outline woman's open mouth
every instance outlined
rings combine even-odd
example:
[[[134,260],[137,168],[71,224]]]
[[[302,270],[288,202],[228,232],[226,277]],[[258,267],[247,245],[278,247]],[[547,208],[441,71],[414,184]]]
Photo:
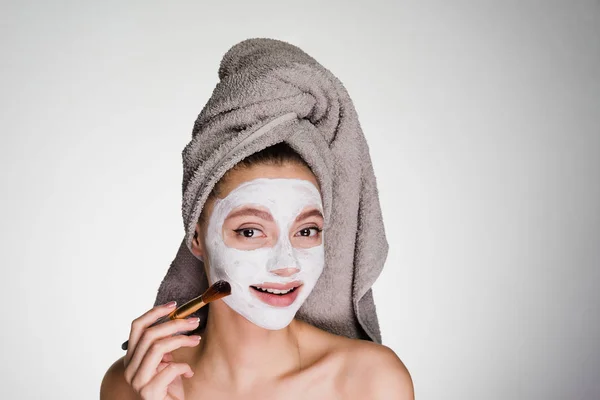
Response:
[[[250,285],[251,291],[257,298],[265,303],[275,307],[286,307],[292,304],[299,294],[302,284],[299,282],[295,282],[286,285],[272,284]]]

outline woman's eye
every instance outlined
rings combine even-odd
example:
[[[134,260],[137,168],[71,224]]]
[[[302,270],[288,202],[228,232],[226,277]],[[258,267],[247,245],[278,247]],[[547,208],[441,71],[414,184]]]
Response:
[[[322,231],[323,230],[316,227],[311,227],[309,228],[305,228],[299,231],[300,236],[303,236],[310,237],[318,235],[318,233]]]
[[[262,232],[258,229],[250,228],[243,228],[241,229],[237,229],[233,231],[239,235],[248,238],[252,238],[258,236],[258,232]]]

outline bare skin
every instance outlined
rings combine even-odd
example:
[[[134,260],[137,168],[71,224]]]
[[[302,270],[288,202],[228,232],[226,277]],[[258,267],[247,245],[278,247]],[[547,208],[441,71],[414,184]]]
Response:
[[[101,399],[143,399],[148,400],[217,398],[238,399],[365,399],[408,400],[414,398],[412,381],[406,367],[392,350],[385,346],[366,341],[351,339],[329,333],[296,319],[284,329],[272,331],[257,327],[219,300],[211,304],[206,328],[200,341],[183,335],[171,336],[175,332],[195,329],[196,325],[191,325],[185,321],[172,321],[146,330],[156,317],[170,312],[164,307],[157,307],[138,319],[130,337],[130,348],[126,356],[116,361],[106,374],[101,387]],[[224,197],[241,183],[258,178],[291,178],[308,180],[318,187],[317,179],[308,168],[290,163],[282,166],[255,165],[250,168],[233,171],[223,183],[220,197]],[[204,256],[204,226],[198,223],[192,249],[196,256]],[[212,201],[205,205],[206,221],[212,212]]]

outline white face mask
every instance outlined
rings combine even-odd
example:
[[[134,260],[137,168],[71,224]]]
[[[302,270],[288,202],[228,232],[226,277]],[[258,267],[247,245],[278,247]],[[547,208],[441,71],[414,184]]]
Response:
[[[308,240],[306,235],[300,238],[294,237],[297,232],[290,232],[297,216],[303,211],[316,208],[323,214],[322,203],[320,193],[312,183],[302,179],[276,179],[260,178],[243,183],[231,192],[223,199],[216,199],[209,222],[205,241],[209,264],[210,284],[220,280],[225,280],[231,284],[232,294],[222,299],[228,306],[253,323],[265,329],[276,330],[286,327],[293,319],[297,311],[313,289],[324,267],[324,236],[320,244],[309,247],[293,247],[290,236],[297,240]],[[276,242],[271,236],[271,244],[251,250],[243,250],[227,246],[223,238],[223,223],[233,209],[239,210],[242,206],[268,210],[277,226],[278,234]],[[254,289],[250,286],[274,284],[288,284],[300,281],[303,285],[286,295],[279,296]],[[292,268],[294,273],[289,276],[280,276],[283,268]],[[242,229],[250,229],[258,224],[243,224]],[[298,226],[304,229],[304,224]]]

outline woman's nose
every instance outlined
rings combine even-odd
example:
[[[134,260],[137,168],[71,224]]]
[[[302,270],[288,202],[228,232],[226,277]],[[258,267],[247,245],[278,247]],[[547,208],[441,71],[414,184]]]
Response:
[[[301,270],[298,268],[282,268],[270,271],[272,273],[282,277],[288,277],[298,273]]]

